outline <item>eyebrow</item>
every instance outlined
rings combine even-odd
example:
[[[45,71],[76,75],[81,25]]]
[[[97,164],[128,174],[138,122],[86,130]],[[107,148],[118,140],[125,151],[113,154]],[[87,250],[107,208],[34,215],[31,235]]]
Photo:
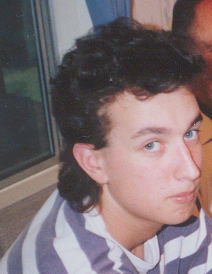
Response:
[[[190,127],[194,126],[195,124],[202,121],[203,119],[203,117],[201,113],[199,113],[199,115],[195,118],[193,122],[192,122]]]
[[[134,134],[133,134],[131,138],[133,139],[150,134],[169,134],[171,133],[171,129],[168,129],[164,127],[148,127],[143,129],[142,129],[137,132]],[[200,112],[197,117],[192,121],[189,128],[190,128],[196,124],[197,123],[203,120],[203,118]]]
[[[138,137],[144,136],[152,133],[153,134],[167,134],[171,131],[163,127],[148,127],[143,129],[142,129],[137,132],[134,135],[133,133],[132,139],[134,139]]]

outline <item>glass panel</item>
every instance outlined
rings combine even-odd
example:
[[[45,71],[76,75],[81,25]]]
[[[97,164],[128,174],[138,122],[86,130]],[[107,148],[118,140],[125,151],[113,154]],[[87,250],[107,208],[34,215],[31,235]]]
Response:
[[[0,179],[2,179],[48,158],[54,154],[53,141],[52,143],[50,123],[48,115],[48,107],[45,92],[45,86],[38,40],[36,29],[36,19],[33,13],[34,9],[33,4],[28,0],[1,0],[0,19]]]

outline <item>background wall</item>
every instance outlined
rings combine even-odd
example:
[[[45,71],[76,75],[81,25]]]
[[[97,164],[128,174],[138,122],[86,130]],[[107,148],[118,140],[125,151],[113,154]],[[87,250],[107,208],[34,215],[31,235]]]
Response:
[[[52,20],[55,32],[55,44],[57,48],[58,57],[60,61],[64,54],[74,43],[74,39],[87,33],[90,28],[92,28],[92,24],[91,20],[85,0],[50,0],[52,16]],[[148,25],[153,25],[158,28],[162,28],[165,30],[170,30],[172,21],[172,12],[174,4],[177,0],[133,0],[132,16],[137,20],[143,24]]]
[[[160,29],[169,30],[171,29],[172,21],[172,13],[173,7],[176,1],[177,0],[134,0],[133,3],[133,18],[134,18],[140,22],[147,25],[148,26],[155,26],[155,27]]]
[[[73,45],[76,38],[85,35],[88,31],[88,30],[92,28],[92,24],[91,20],[85,0],[59,0],[61,1],[55,0],[50,0],[50,5],[52,17],[52,22],[54,30],[55,40],[55,44],[59,60],[60,60],[67,50]]]

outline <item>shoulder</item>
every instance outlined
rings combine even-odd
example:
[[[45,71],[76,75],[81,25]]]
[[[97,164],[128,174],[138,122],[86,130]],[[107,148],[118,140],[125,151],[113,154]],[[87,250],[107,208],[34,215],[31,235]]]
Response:
[[[13,270],[16,269],[18,273],[44,273],[48,274],[67,273],[78,273],[78,267],[82,268],[82,264],[89,268],[89,263],[81,247],[83,240],[86,240],[85,219],[83,214],[74,212],[69,205],[67,201],[62,198],[56,190],[48,199],[29,225],[22,233],[0,262],[0,273],[14,273]]]
[[[2,259],[0,263],[0,271],[3,267],[4,271],[0,273],[5,273],[13,273],[13,270],[16,269],[18,273],[23,273],[27,272],[34,273],[39,273],[38,268],[39,268],[38,263],[40,259],[38,255],[45,257],[45,254],[50,254],[55,256],[55,252],[53,255],[53,243],[55,236],[55,228],[57,221],[59,215],[65,202],[59,195],[57,189],[49,198],[35,216],[31,223],[28,225]]]
[[[162,260],[164,267],[178,268],[180,274],[182,269],[189,271],[191,269],[197,271],[191,273],[208,273],[209,270],[212,270],[212,239],[211,241],[212,233],[212,221],[204,211],[202,208],[200,211],[199,217],[192,216],[188,221],[181,225],[173,226],[168,226],[162,230],[158,237],[160,246]]]
[[[207,214],[203,209],[201,209],[198,217],[192,216],[189,220],[182,224],[174,226],[166,226],[159,234],[159,241],[163,241],[163,245],[168,243],[171,241],[177,241],[184,242],[189,238],[194,240],[192,241],[198,241],[198,245],[202,244],[201,243],[200,239],[204,239],[208,237],[210,243],[211,242],[212,228],[212,221]]]
[[[13,273],[14,268],[17,273],[36,273],[51,274],[76,273],[80,274],[91,273],[93,274],[98,273],[125,273],[125,269],[130,269],[130,273],[135,273],[134,268],[117,244],[105,238],[106,232],[101,222],[101,217],[96,214],[80,213],[74,212],[66,201],[60,197],[57,190],[47,201],[35,217],[32,222],[21,235],[4,257],[0,264],[0,273]]]

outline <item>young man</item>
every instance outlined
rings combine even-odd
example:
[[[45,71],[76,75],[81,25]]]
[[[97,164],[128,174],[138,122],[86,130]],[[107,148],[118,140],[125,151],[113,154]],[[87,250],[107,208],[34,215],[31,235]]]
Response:
[[[113,273],[212,273],[212,245],[211,241],[212,223],[202,209],[197,217],[192,216],[199,188],[202,158],[202,146],[198,135],[202,118],[198,105],[192,90],[193,81],[202,70],[204,65],[200,58],[189,54],[179,46],[179,43],[168,35],[145,30],[139,25],[128,20],[120,19],[116,21],[98,28],[92,33],[76,42],[76,47],[65,55],[58,74],[53,81],[53,111],[66,144],[60,159],[63,163],[59,176],[59,191],[52,195],[29,226],[4,257],[0,266],[0,273],[71,273],[76,274],[96,273],[100,274]]]
[[[207,70],[199,80],[196,86],[196,93],[201,111],[209,117],[204,117],[204,122],[202,126],[201,140],[203,144],[204,159],[202,172],[201,189],[202,205],[212,218],[212,144],[212,94],[212,20],[212,0],[177,0],[173,10],[173,19],[172,30],[174,34],[186,35],[188,37],[192,39],[192,50],[201,54],[207,62]]]

